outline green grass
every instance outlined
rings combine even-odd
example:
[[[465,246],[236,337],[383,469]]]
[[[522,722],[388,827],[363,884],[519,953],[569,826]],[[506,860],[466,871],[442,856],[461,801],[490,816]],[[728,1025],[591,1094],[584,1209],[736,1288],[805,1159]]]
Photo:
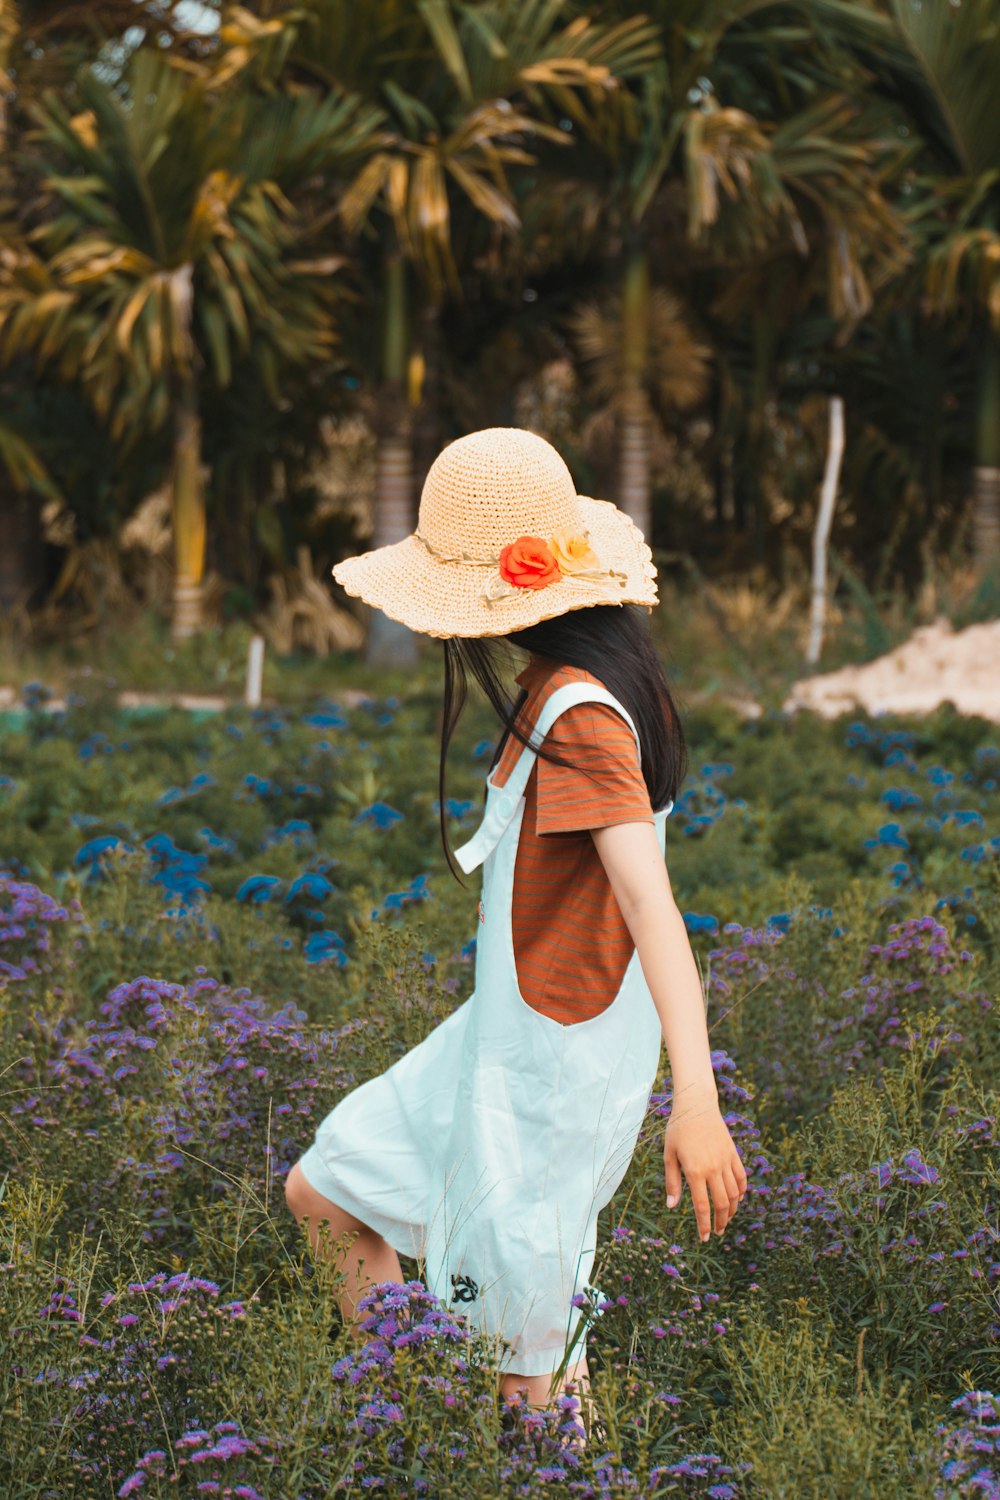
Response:
[[[423,1304],[399,1314],[386,1365],[359,1360],[336,1323],[336,1276],[309,1253],[282,1200],[281,1179],[329,1107],[427,1035],[470,991],[477,882],[460,887],[445,870],[434,814],[439,669],[433,645],[410,680],[377,679],[357,662],[270,663],[276,706],[197,717],[172,708],[124,718],[100,681],[64,718],[33,712],[0,741],[0,864],[57,901],[29,892],[15,920],[11,885],[0,888],[0,1328],[0,1492],[14,1500],[117,1494],[131,1475],[140,1496],[224,1494],[310,1500],[347,1492],[408,1496],[698,1496],[980,1500],[973,1473],[1000,1474],[996,1408],[970,1391],[997,1393],[1000,1057],[1000,727],[944,709],[922,719],[784,716],[774,710],[797,662],[794,630],[758,601],[733,595],[713,626],[692,597],[671,599],[656,623],[685,711],[691,773],[667,828],[667,863],[703,980],[720,1103],[749,1175],[750,1193],[723,1237],[698,1242],[687,1190],[678,1209],[665,1210],[661,1134],[672,1104],[667,1054],[629,1171],[601,1220],[590,1356],[603,1431],[574,1468],[553,1417],[502,1431],[490,1351],[456,1336],[402,1337]],[[456,844],[480,807],[488,711],[474,700],[455,740],[449,794],[473,807],[450,825]],[[189,689],[223,638],[159,664],[160,684]],[[310,722],[310,710],[343,684],[369,692],[335,727]],[[745,688],[751,666],[766,712],[755,720],[697,695]],[[310,900],[284,900],[299,875],[324,867],[335,889]],[[307,962],[309,935],[336,930],[348,961]],[[75,858],[87,841],[113,836],[133,846],[90,862]],[[260,906],[236,896],[254,873],[281,882]],[[185,858],[201,855],[202,894],[180,901]],[[354,818],[378,800],[405,814],[384,829]],[[22,670],[62,688],[81,680],[35,659]],[[184,1272],[203,1281],[169,1297],[155,1279]],[[116,671],[144,660],[137,639],[119,643]],[[864,622],[852,616],[831,640],[831,661]],[[427,899],[385,902],[425,876]]]

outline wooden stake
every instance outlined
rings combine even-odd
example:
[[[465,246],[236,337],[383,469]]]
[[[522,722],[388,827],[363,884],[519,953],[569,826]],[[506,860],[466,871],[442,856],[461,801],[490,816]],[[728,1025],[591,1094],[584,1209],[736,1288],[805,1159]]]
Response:
[[[259,707],[261,702],[262,681],[265,645],[264,638],[256,633],[251,639],[248,652],[245,699],[247,706],[253,708]]]
[[[828,447],[818,513],[813,538],[813,561],[810,632],[806,655],[807,662],[811,664],[818,662],[822,644],[826,607],[827,547],[832,520],[844,447],[844,413],[843,400],[839,395],[830,399]]]

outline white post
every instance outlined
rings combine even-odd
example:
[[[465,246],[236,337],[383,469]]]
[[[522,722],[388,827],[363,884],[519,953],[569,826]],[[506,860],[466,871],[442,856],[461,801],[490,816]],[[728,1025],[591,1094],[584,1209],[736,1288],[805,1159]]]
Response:
[[[245,699],[247,706],[255,708],[260,707],[261,699],[265,643],[262,635],[256,634],[250,639],[247,664]]]
[[[839,395],[830,399],[828,448],[817,517],[813,538],[813,560],[810,632],[806,655],[807,662],[811,664],[818,662],[822,643],[826,604],[826,576],[827,546],[832,520],[844,447],[844,415],[843,400]]]

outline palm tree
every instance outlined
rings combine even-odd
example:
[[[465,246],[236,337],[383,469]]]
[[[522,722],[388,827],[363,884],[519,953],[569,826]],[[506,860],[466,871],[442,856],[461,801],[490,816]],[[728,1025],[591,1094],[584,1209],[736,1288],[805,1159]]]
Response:
[[[51,481],[41,457],[25,435],[7,421],[0,422],[0,605],[5,612],[30,598],[41,572],[42,532],[38,506],[40,496],[51,490]],[[11,169],[11,105],[13,96],[11,66],[21,34],[19,12],[12,2],[0,7],[0,222],[12,223],[15,192]],[[5,234],[7,255],[11,253],[16,242],[13,227]],[[4,412],[9,409],[8,392],[0,385]]]
[[[283,367],[328,358],[336,340],[333,318],[343,257],[312,254],[307,225],[284,191],[334,166],[352,167],[379,131],[379,113],[353,99],[333,93],[320,105],[300,98],[251,99],[243,91],[219,89],[209,73],[181,72],[160,53],[141,49],[114,85],[84,71],[78,85],[82,109],[73,116],[54,91],[32,111],[44,150],[60,167],[39,163],[43,193],[51,206],[33,238],[33,245],[0,269],[0,361],[28,354],[80,385],[117,440],[127,445],[168,423],[172,434],[172,487],[175,554],[174,633],[183,639],[201,627],[206,534],[199,391],[204,379],[227,385],[235,356],[251,354],[264,385],[277,404]]]
[[[973,440],[974,458],[972,503],[974,556],[981,566],[1000,560],[1000,174],[1000,32],[994,0],[962,0],[962,4],[914,6],[907,0],[889,0],[904,50],[893,57],[894,80],[920,132],[926,153],[919,176],[911,185],[911,216],[920,233],[923,251],[920,263],[928,312],[958,322],[977,351],[979,367]]]
[[[288,16],[283,33],[280,14],[254,18],[234,6],[223,34],[267,80],[319,91],[351,89],[387,114],[388,135],[339,198],[339,213],[350,234],[360,239],[373,270],[372,293],[383,313],[380,334],[359,357],[372,368],[377,394],[378,449],[373,546],[390,545],[413,530],[412,415],[422,353],[416,332],[452,298],[463,295],[455,248],[456,238],[472,241],[481,230],[494,248],[521,232],[513,176],[533,166],[538,142],[566,148],[571,140],[555,121],[564,116],[592,128],[603,118],[625,72],[639,68],[656,49],[652,28],[638,15],[608,27],[580,16],[568,0],[516,0],[472,6],[440,0],[409,7],[392,0],[370,0],[362,7],[345,0],[313,0]],[[372,619],[367,653],[370,662],[412,663],[417,641],[405,628],[376,613]]]
[[[690,125],[693,167],[688,181],[692,243],[710,244],[718,271],[710,312],[723,323],[748,328],[750,360],[745,387],[746,438],[738,503],[745,509],[749,500],[759,536],[758,480],[765,464],[765,411],[779,361],[797,356],[807,318],[813,345],[804,366],[815,369],[815,389],[838,392],[838,352],[875,308],[876,294],[904,271],[910,253],[907,229],[891,199],[892,181],[900,172],[908,147],[899,143],[882,101],[870,98],[865,75],[855,58],[855,48],[879,45],[885,29],[866,7],[832,7],[810,3],[797,12],[805,24],[797,58],[798,90],[782,104],[782,79],[773,78],[774,115],[750,121],[744,108],[718,109],[707,99]],[[816,345],[817,313],[827,327],[825,337]],[[766,27],[758,40],[766,46]]]
[[[899,271],[905,260],[906,233],[883,188],[890,152],[884,127],[885,106],[865,107],[862,68],[852,61],[851,49],[887,37],[891,28],[866,5],[823,0],[651,0],[646,10],[658,27],[661,54],[629,83],[612,128],[593,132],[567,167],[579,173],[570,195],[601,206],[594,219],[618,287],[605,335],[618,328],[618,499],[645,532],[649,530],[650,396],[661,378],[653,368],[659,344],[674,337],[658,295],[699,310],[702,327],[749,320],[753,328],[754,369],[749,401],[748,486],[752,487],[781,328],[817,301],[829,313],[831,347],[872,307],[875,288]],[[715,373],[720,428],[733,425],[723,327]],[[581,214],[574,214],[571,233],[578,237]],[[651,332],[658,316],[663,332]]]
[[[603,304],[592,301],[577,307],[569,322],[579,354],[589,369],[593,393],[618,413],[619,422],[617,503],[635,522],[648,541],[652,537],[650,506],[650,432],[654,411],[663,414],[691,409],[705,397],[709,382],[710,347],[696,335],[680,299],[662,287],[650,287],[648,255],[639,248],[627,258],[622,292]]]

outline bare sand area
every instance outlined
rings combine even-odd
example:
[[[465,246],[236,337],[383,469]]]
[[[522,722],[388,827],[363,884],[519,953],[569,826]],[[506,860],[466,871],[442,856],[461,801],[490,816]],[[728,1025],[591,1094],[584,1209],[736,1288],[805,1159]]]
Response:
[[[793,684],[782,706],[788,712],[804,707],[830,718],[858,707],[870,713],[885,711],[904,714],[925,714],[949,700],[959,712],[1000,722],[1000,619],[956,631],[943,616],[931,624],[917,629],[902,645],[872,661],[801,679]]]

